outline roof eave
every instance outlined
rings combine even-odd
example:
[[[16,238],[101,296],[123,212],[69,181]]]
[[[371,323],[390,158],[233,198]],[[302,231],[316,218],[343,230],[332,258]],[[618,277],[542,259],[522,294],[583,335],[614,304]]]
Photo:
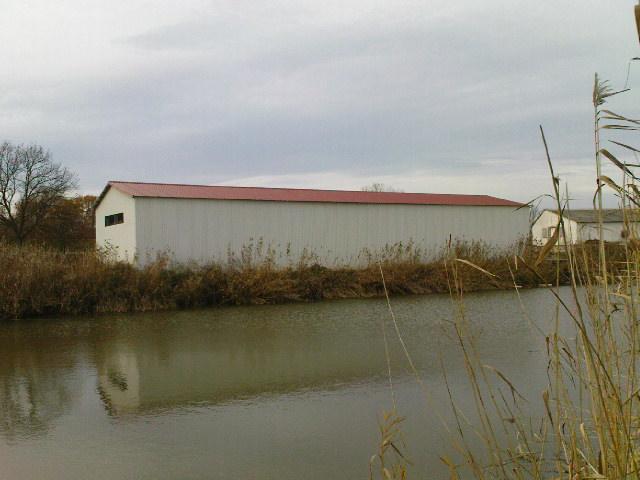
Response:
[[[114,181],[109,181],[105,186],[100,194],[94,203],[93,207],[94,211],[96,210],[104,198],[111,188],[114,188],[119,191],[134,198],[136,197],[136,195],[132,195],[124,191],[118,187],[118,182]]]
[[[474,195],[478,197],[477,202],[452,202],[436,201],[432,202],[400,201],[370,201],[364,200],[360,201],[345,199],[295,198],[267,198],[237,197],[233,196],[225,198],[218,198],[205,195],[201,196],[193,195],[174,195],[164,192],[160,194],[128,187],[132,185],[152,186],[168,186],[189,187],[218,189],[267,190],[306,191],[317,193],[333,192],[348,193],[364,193],[359,191],[344,191],[332,190],[322,191],[310,189],[299,189],[259,187],[215,186],[202,185],[168,184],[115,181],[111,179],[95,203],[96,209],[112,186],[131,198],[158,198],[220,200],[246,200],[278,202],[330,203],[369,204],[423,205],[446,206],[460,206],[505,207],[517,210],[528,205],[522,203],[486,195]],[[433,196],[452,197],[460,197],[464,195],[452,195],[432,194]],[[380,192],[380,194],[387,195],[391,192]],[[377,195],[376,191],[365,193]],[[402,192],[396,195],[407,195]]]
[[[93,205],[93,211],[95,212],[102,201],[111,187],[112,186],[110,182],[108,182],[103,189],[100,194],[95,201]]]

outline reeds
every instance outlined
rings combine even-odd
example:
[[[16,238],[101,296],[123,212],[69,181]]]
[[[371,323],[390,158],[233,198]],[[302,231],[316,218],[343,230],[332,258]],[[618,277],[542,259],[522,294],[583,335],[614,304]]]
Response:
[[[481,272],[485,267],[476,265],[453,252],[444,260],[454,307],[454,332],[466,369],[475,407],[473,412],[462,412],[458,409],[454,392],[451,397],[451,406],[456,426],[452,442],[458,455],[455,461],[445,459],[451,478],[504,479],[640,479],[640,379],[638,375],[640,356],[640,329],[638,324],[640,307],[640,254],[636,220],[640,199],[640,192],[636,186],[635,165],[623,162],[600,145],[600,133],[610,129],[636,132],[640,123],[603,108],[607,98],[616,94],[596,77],[593,99],[595,114],[595,155],[598,185],[594,200],[594,209],[601,211],[603,188],[612,189],[618,197],[627,225],[628,236],[619,248],[613,249],[602,240],[587,248],[566,243],[561,247],[563,263],[556,262],[556,276],[548,290],[557,303],[551,332],[539,332],[545,337],[548,359],[548,385],[538,398],[523,399],[518,390],[518,384],[527,379],[509,379],[493,366],[484,364],[477,350],[464,307],[464,274],[470,267]],[[526,270],[542,281],[549,275],[540,270],[545,261],[518,257],[508,261],[508,268],[515,286],[520,271]],[[553,243],[564,231],[563,213],[569,208],[568,197],[561,195],[560,182],[554,173],[544,133],[541,128],[552,180],[554,201],[561,217]],[[602,174],[605,159],[621,171],[622,181],[618,183]],[[563,283],[563,276],[568,276],[569,299],[562,295],[557,287]],[[481,450],[470,448],[467,440],[470,434],[480,439]],[[531,413],[537,403],[545,414],[537,418]],[[635,154],[639,150],[619,142],[613,143]],[[541,258],[551,254],[553,249],[547,248],[540,253]],[[493,278],[492,269],[486,269],[487,278]]]
[[[496,273],[496,277],[488,278],[479,271],[470,268],[461,273],[459,279],[467,291],[506,288],[513,283],[505,259],[511,255],[478,243],[454,243],[428,260],[406,245],[391,246],[378,253],[364,252],[362,266],[328,268],[314,262],[312,254],[287,266],[277,266],[272,255],[256,255],[247,250],[223,263],[176,265],[165,256],[161,256],[139,268],[127,263],[115,261],[110,253],[97,251],[65,252],[34,246],[0,245],[0,319],[13,319],[40,316],[146,311],[204,307],[220,305],[270,304],[290,302],[309,302],[328,299],[376,297],[384,294],[379,275],[379,263],[384,266],[390,295],[441,293],[448,292],[447,274],[442,259],[450,251]],[[516,274],[517,284],[526,287],[537,286],[540,280],[530,272],[520,269]],[[517,248],[522,257],[532,260],[538,254],[536,249],[528,248],[523,244]],[[555,277],[553,264],[545,262],[546,275]],[[563,282],[569,278],[563,273]]]

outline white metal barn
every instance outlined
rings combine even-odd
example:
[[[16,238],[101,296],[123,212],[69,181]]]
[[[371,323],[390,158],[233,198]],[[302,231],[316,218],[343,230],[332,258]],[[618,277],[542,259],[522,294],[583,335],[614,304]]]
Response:
[[[594,209],[577,209],[564,212],[566,230],[569,244],[574,244],[586,241],[599,239],[598,211]],[[622,209],[602,209],[603,239],[608,242],[621,242],[628,236],[630,224],[637,228],[637,221],[632,223],[627,219],[626,225]],[[553,235],[559,221],[559,216],[556,210],[544,210],[532,225],[532,240],[539,245],[545,244]],[[564,239],[559,237],[558,244],[564,244]]]
[[[465,241],[482,241],[492,246],[506,248],[529,234],[529,211],[518,203],[485,195],[464,195],[320,190],[162,184],[112,181],[108,183],[96,202],[96,245],[115,249],[119,258],[143,264],[158,253],[165,253],[178,262],[225,262],[231,254],[239,255],[243,247],[261,245],[274,251],[277,263],[284,264],[298,259],[308,253],[325,265],[358,264],[364,248],[375,254],[390,246],[411,243],[428,253],[442,248],[449,239]]]

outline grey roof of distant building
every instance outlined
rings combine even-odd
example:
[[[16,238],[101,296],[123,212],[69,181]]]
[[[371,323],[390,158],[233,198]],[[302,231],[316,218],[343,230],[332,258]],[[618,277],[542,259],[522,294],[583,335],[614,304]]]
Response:
[[[592,209],[573,209],[564,211],[564,216],[578,223],[597,223],[599,218],[598,210]],[[602,209],[602,217],[603,223],[621,223],[624,221],[623,216],[623,211],[620,209]],[[553,210],[549,210],[551,211],[556,212]]]

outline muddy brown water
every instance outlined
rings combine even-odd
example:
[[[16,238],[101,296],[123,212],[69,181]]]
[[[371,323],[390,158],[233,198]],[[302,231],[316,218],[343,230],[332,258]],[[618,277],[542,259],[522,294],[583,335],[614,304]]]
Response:
[[[381,322],[390,318],[384,299],[273,306],[246,307],[91,318],[48,319],[0,324],[0,479],[274,479],[368,478],[368,461],[377,449],[379,414],[392,408]],[[436,413],[451,420],[441,369],[443,364],[460,407],[471,411],[472,401],[460,354],[451,335],[452,303],[447,295],[392,298],[399,327],[432,399],[428,400],[410,372],[391,326],[387,324],[395,395],[399,412],[406,417],[403,428],[412,478],[447,478],[439,455],[454,455],[446,431]],[[503,371],[531,402],[532,414],[539,415],[540,394],[546,384],[546,357],[544,340],[531,326],[513,292],[492,292],[467,295],[466,306],[483,361]],[[550,328],[556,306],[550,294],[543,290],[521,291],[523,306],[545,331]]]

